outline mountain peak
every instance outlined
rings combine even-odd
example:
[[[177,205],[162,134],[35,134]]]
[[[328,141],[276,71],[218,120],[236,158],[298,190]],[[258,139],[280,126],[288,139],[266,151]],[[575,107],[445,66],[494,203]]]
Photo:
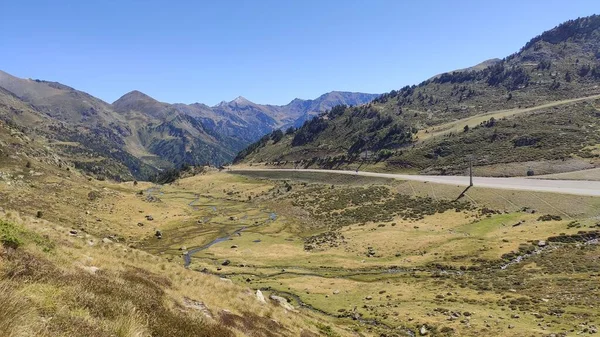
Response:
[[[113,104],[118,104],[119,102],[130,101],[145,100],[149,100],[156,101],[155,99],[137,90],[133,90],[125,94],[115,101]]]
[[[242,96],[238,96],[238,97],[231,101],[230,103],[234,103],[240,105],[244,105],[251,104],[253,103]]]

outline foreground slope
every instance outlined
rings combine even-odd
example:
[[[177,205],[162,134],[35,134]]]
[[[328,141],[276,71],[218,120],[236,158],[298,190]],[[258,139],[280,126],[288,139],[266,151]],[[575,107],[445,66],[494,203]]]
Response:
[[[317,336],[320,325],[327,326],[328,321],[309,312],[291,312],[273,299],[260,300],[254,291],[243,285],[235,285],[229,280],[189,270],[172,260],[137,249],[137,241],[152,237],[159,224],[147,223],[145,227],[140,227],[147,219],[133,223],[122,213],[114,214],[116,204],[125,206],[139,217],[138,208],[159,216],[153,211],[164,208],[160,203],[147,201],[138,194],[139,190],[152,187],[150,183],[120,184],[90,179],[74,168],[53,160],[52,150],[0,121],[0,256],[0,334],[7,337],[36,336],[126,336],[133,337],[156,336],[172,337],[179,336]]]
[[[302,162],[303,166],[315,164],[322,167],[337,167],[359,162],[386,162],[378,166],[393,170],[403,169],[431,173],[463,173],[468,164],[467,155],[474,155],[475,165],[483,167],[482,172],[489,175],[515,175],[509,168],[494,170],[499,166],[514,166],[519,175],[524,175],[530,166],[551,174],[553,165],[542,164],[551,161],[569,162],[575,169],[596,166],[593,148],[598,144],[595,95],[599,94],[600,66],[598,59],[600,47],[600,17],[596,15],[567,22],[532,39],[518,52],[498,62],[490,62],[472,71],[458,71],[437,76],[419,84],[392,91],[369,104],[354,108],[338,107],[280,139],[265,138],[239,154],[237,162]],[[462,130],[455,131],[456,121],[469,119],[475,116],[484,116],[477,124],[461,124]],[[589,96],[589,99],[577,102],[570,99]],[[546,105],[553,102],[559,102],[554,106]]]

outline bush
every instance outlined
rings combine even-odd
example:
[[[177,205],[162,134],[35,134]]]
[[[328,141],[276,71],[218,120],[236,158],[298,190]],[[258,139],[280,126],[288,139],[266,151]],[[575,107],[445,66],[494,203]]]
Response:
[[[23,244],[21,237],[20,239],[19,231],[13,224],[5,222],[0,221],[0,241],[4,247],[11,248],[15,249]]]

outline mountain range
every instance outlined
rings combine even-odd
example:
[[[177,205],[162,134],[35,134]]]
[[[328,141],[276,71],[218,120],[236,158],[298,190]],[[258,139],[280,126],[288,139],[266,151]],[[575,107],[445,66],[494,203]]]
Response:
[[[148,179],[161,170],[187,164],[195,165],[208,164],[217,166],[231,161],[240,150],[273,130],[301,125],[304,121],[339,104],[359,105],[370,101],[380,95],[345,92],[331,92],[312,100],[296,99],[284,106],[256,104],[242,97],[210,107],[204,104],[172,104],[160,102],[139,91],[129,92],[111,104],[86,93],[57,82],[19,78],[4,72],[0,71],[0,118],[6,122],[48,140],[46,146],[54,150],[76,167],[101,177],[120,179]]]
[[[464,174],[471,157],[479,173],[487,175],[521,175],[573,170],[599,165],[597,147],[600,142],[598,100],[600,92],[600,16],[594,15],[568,21],[532,39],[518,51],[502,59],[489,60],[473,67],[437,75],[418,84],[391,91],[367,104],[356,107],[338,106],[306,123],[300,128],[282,137],[264,137],[240,153],[236,159],[236,163],[269,163],[277,165],[336,168],[352,165],[374,165],[373,169],[441,174]]]

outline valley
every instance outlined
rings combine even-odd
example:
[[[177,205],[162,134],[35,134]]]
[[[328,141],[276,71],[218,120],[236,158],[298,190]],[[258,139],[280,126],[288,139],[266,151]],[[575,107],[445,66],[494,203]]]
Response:
[[[295,99],[284,105],[257,104],[241,96],[215,105],[164,103],[135,89],[110,103],[58,82],[22,78],[0,71],[0,304],[0,337],[68,337],[72,336],[159,337],[191,336],[218,337],[304,337],[527,336],[560,337],[598,334],[600,321],[600,15],[571,19],[535,37],[513,54],[431,77],[423,82],[380,95],[334,90],[313,99]]]

